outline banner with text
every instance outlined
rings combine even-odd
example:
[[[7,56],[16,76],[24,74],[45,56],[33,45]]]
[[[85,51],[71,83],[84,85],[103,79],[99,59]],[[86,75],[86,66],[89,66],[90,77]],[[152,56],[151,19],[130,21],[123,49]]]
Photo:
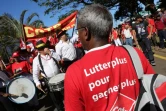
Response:
[[[24,25],[24,29],[25,37],[26,41],[30,39],[35,39],[45,37],[47,37],[51,35],[55,34],[56,31],[59,30],[61,31],[68,30],[74,27],[76,22],[77,11],[73,13],[58,23],[48,28],[35,28],[28,26]]]

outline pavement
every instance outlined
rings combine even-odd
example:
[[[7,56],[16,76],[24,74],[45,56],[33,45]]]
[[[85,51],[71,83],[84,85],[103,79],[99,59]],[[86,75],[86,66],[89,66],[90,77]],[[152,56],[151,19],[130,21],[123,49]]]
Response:
[[[166,77],[166,49],[160,49],[156,51],[154,50],[153,50],[155,54],[154,53],[156,64],[157,65],[153,67],[156,73],[165,75]],[[44,98],[39,100],[40,104],[41,107],[36,110],[37,111],[57,111],[57,110],[53,105],[52,107],[51,99],[47,96],[45,97]]]
[[[156,64],[157,65],[153,67],[156,72],[157,73],[162,74],[166,76],[166,47],[165,49],[161,49],[157,51],[154,51],[155,55],[154,53]]]

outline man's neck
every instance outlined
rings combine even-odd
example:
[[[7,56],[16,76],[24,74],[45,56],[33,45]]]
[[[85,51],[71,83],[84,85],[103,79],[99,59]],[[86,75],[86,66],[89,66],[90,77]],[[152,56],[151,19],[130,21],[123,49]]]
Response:
[[[46,54],[44,53],[40,53],[40,55],[46,56]]]
[[[95,44],[91,44],[90,42],[89,47],[88,51],[89,50],[97,47],[100,47],[109,43],[105,41],[98,41],[100,42],[96,41],[95,40]]]

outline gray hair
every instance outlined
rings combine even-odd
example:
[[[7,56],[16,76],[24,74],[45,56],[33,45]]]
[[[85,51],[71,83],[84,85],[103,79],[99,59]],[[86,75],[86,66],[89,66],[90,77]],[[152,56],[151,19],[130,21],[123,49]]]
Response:
[[[111,14],[104,6],[97,4],[94,4],[87,6],[83,9],[80,10],[78,14],[78,19],[77,19],[78,24],[82,27],[87,27],[93,37],[99,40],[103,40],[103,39],[108,41],[108,38],[112,29],[113,21],[112,15]]]

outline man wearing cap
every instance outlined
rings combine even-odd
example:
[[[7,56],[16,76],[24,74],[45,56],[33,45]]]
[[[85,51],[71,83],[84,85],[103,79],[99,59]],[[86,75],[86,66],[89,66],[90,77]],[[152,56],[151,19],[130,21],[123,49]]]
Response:
[[[37,49],[39,54],[34,58],[33,63],[33,74],[34,82],[35,82],[37,87],[41,87],[40,82],[38,77],[39,77],[40,70],[44,75],[42,76],[45,76],[49,78],[54,76],[59,73],[59,70],[57,65],[59,65],[53,60],[56,59],[56,61],[60,61],[60,59],[59,55],[54,52],[49,50],[48,46],[41,40],[40,40],[36,43],[36,47]],[[38,59],[41,59],[41,65],[39,62],[40,60]],[[43,66],[43,70],[42,68]]]
[[[64,31],[62,32],[58,35],[59,41],[57,45],[55,47],[56,53],[60,56],[61,60],[61,62],[65,71],[66,71],[69,65],[73,63],[73,60],[74,62],[77,56],[76,55],[76,50],[73,44],[70,42],[69,41],[66,34],[66,31]]]
[[[41,84],[39,80],[39,76],[40,72],[42,72],[42,76],[47,77],[45,78],[50,78],[60,73],[60,70],[58,66],[58,61],[59,63],[60,59],[59,55],[54,52],[48,48],[49,46],[41,40],[39,40],[38,42],[37,40],[36,47],[38,51],[38,55],[34,58],[33,63],[33,78],[36,85],[39,90],[41,90],[42,89]],[[63,105],[61,96],[60,92],[55,92],[54,95],[56,100],[54,100],[57,108],[58,108],[58,111],[61,110],[63,110]],[[51,94],[53,93],[48,93]]]
[[[147,21],[143,20],[142,16],[141,15],[137,15],[135,19],[136,19],[136,23],[132,25],[133,34],[134,38],[136,38],[138,42],[141,47],[143,52],[151,64],[153,66],[157,65],[156,64],[154,60],[154,58],[152,50],[150,41],[152,34],[152,27]],[[149,34],[147,28],[147,27],[151,27],[150,28]]]
[[[14,52],[12,56],[13,60],[14,58],[14,63],[10,64],[12,65],[7,66],[6,70],[12,73],[14,76],[18,74],[23,74],[32,73],[32,68],[28,62],[26,61],[20,61],[20,57],[19,52]],[[31,79],[32,81],[32,78],[28,78]]]

